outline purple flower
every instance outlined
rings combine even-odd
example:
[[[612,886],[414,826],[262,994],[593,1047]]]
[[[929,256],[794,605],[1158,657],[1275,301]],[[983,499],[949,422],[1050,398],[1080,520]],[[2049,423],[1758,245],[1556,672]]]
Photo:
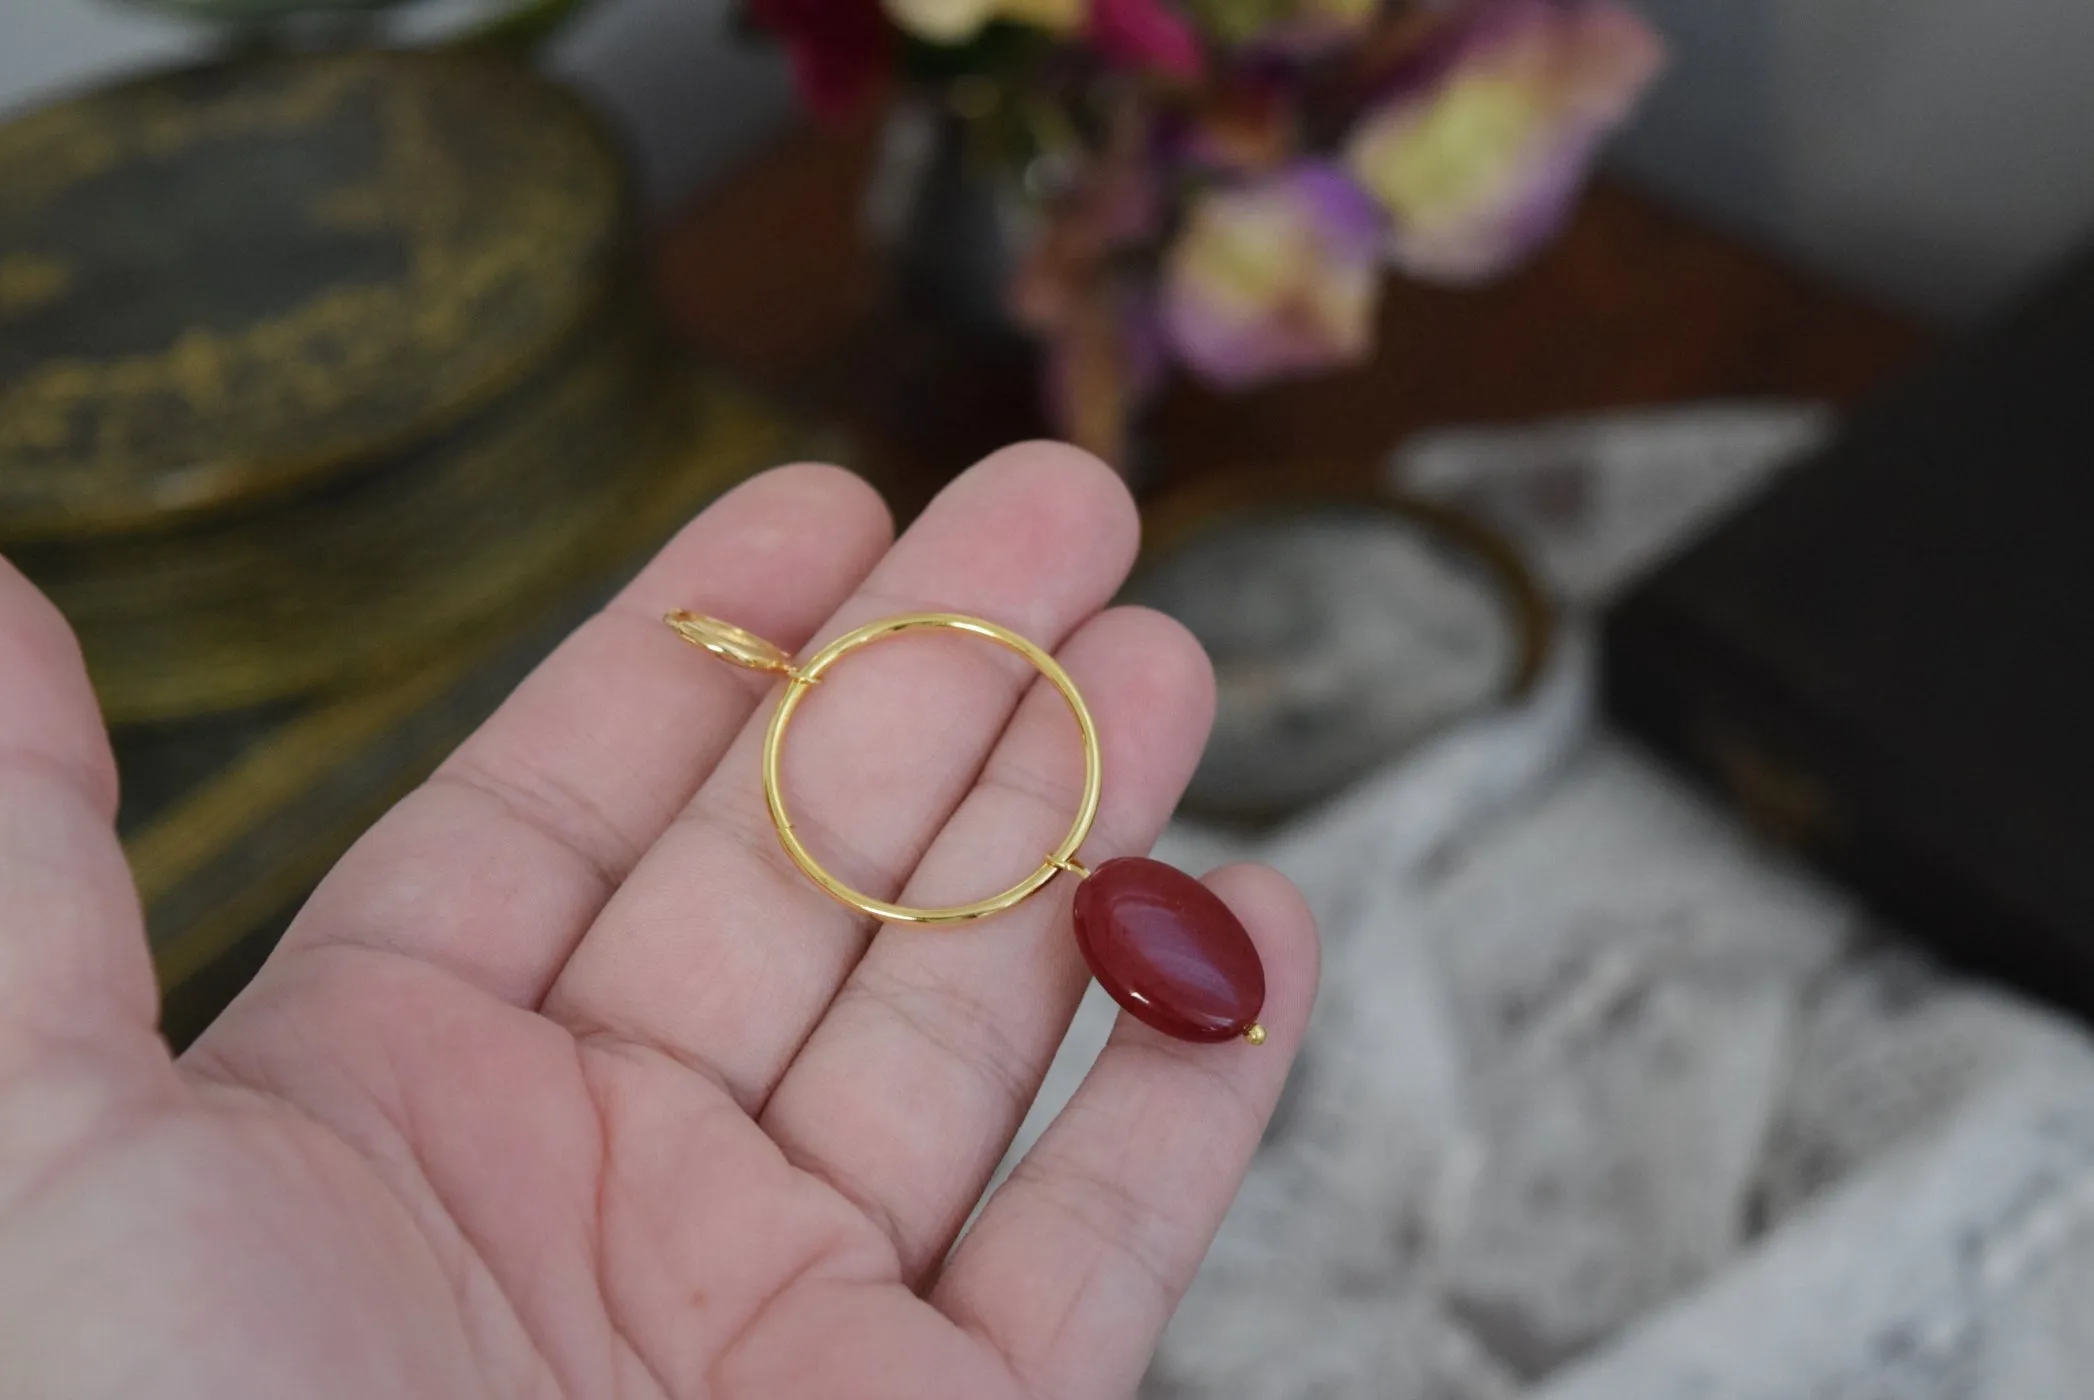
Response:
[[[1359,124],[1347,145],[1347,164],[1390,215],[1389,257],[1398,268],[1422,279],[1450,283],[1479,282],[1513,267],[1546,241],[1567,215],[1603,138],[1627,116],[1664,61],[1663,41],[1631,11],[1612,0],[1485,0],[1460,19],[1444,43],[1419,62]]]
[[[1316,372],[1363,359],[1371,349],[1386,220],[1369,196],[1341,171],[1325,163],[1302,162],[1250,184],[1209,192],[1193,202],[1183,232],[1166,259],[1162,310],[1165,333],[1176,356],[1212,383],[1234,389],[1279,376]]]

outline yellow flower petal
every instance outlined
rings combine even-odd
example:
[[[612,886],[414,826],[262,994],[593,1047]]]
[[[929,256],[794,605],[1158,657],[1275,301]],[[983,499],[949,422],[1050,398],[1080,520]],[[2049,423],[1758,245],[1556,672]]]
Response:
[[[936,43],[955,44],[971,40],[992,20],[1002,19],[1060,32],[1074,31],[1086,17],[1086,0],[882,0],[886,12],[895,23],[916,36]]]
[[[1428,104],[1396,121],[1365,126],[1348,154],[1351,171],[1396,216],[1420,224],[1430,224],[1438,218],[1459,217],[1518,166],[1522,154],[1544,126],[1548,114],[1530,86],[1500,74],[1482,73],[1454,79]]]
[[[994,0],[883,0],[885,10],[896,24],[921,38],[946,43],[960,42],[972,37],[988,20],[995,6]]]

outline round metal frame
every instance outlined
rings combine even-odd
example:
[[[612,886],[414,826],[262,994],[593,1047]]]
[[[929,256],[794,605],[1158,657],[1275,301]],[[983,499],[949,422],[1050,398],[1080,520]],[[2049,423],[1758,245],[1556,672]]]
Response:
[[[665,620],[687,640],[736,665],[783,675],[789,682],[769,720],[762,751],[762,779],[768,811],[785,852],[808,878],[838,902],[883,921],[930,925],[964,924],[1008,910],[1038,892],[1059,873],[1089,874],[1075,857],[1095,821],[1102,789],[1102,757],[1093,719],[1073,680],[1054,658],[1027,638],[988,620],[955,613],[931,612],[897,615],[862,626],[833,640],[803,664],[796,665],[784,651],[738,627],[701,615],[676,611]],[[831,873],[809,852],[795,830],[784,791],[782,772],[785,741],[792,719],[808,692],[841,660],[857,650],[913,631],[952,630],[993,642],[1025,659],[1062,694],[1076,721],[1083,749],[1084,787],[1075,818],[1062,842],[1026,877],[1004,891],[970,903],[939,907],[908,906],[882,900],[854,888]]]

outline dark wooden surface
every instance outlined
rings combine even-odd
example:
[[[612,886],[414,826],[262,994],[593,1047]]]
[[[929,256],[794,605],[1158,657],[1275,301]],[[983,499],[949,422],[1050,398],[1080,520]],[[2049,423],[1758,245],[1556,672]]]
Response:
[[[1821,285],[1769,256],[1615,184],[1601,183],[1559,242],[1529,267],[1489,289],[1450,292],[1392,279],[1383,306],[1378,358],[1357,370],[1238,396],[1218,396],[1181,381],[1158,406],[1151,423],[1152,481],[1173,482],[1249,466],[1284,473],[1316,463],[1365,478],[1392,445],[1417,428],[1723,397],[1802,396],[1847,403],[1914,361],[1934,339],[1922,326]],[[674,223],[660,247],[659,282],[672,317],[695,344],[736,371],[845,427],[854,443],[854,465],[881,482],[904,514],[981,450],[1044,430],[1021,356],[945,347],[889,310],[879,260],[862,239],[857,205],[872,146],[870,132],[794,132]]]

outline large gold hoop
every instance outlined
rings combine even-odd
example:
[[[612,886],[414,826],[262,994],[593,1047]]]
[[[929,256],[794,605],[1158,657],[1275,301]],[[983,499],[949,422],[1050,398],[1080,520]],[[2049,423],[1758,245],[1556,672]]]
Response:
[[[901,615],[880,620],[838,637],[801,666],[735,657],[699,636],[691,639],[740,664],[781,671],[790,681],[769,721],[762,753],[762,779],[768,810],[784,849],[799,869],[835,900],[882,921],[934,925],[965,923],[1008,910],[1040,890],[1060,872],[1085,873],[1075,857],[1095,821],[1102,787],[1102,757],[1092,716],[1069,675],[1049,654],[1023,636],[983,619],[958,614],[933,612]],[[808,691],[842,658],[868,645],[916,630],[955,630],[989,640],[1023,657],[1060,692],[1076,719],[1083,751],[1084,787],[1077,814],[1066,836],[1041,865],[1008,890],[972,903],[936,908],[905,906],[877,899],[844,883],[824,868],[806,848],[795,831],[783,790],[782,759],[785,736],[793,716]],[[744,633],[731,641],[738,646],[757,640]]]

